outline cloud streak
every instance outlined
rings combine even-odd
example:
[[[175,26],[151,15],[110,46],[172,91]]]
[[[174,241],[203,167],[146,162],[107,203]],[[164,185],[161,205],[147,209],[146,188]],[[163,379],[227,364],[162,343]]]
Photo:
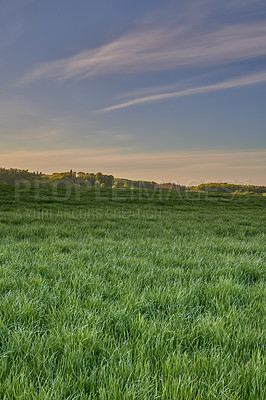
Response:
[[[20,80],[19,84],[28,84],[39,79],[54,78],[62,80],[73,79],[82,79],[100,75],[177,69],[185,67],[206,66],[224,64],[266,55],[266,24],[257,22],[246,24],[233,24],[212,29],[203,28],[197,31],[192,25],[180,25],[172,27],[165,27],[135,31],[127,34],[109,43],[99,47],[81,52],[71,57],[44,63],[36,66]]]
[[[136,98],[122,103],[110,106],[100,110],[99,111],[103,112],[112,111],[140,104],[158,101],[169,99],[176,98],[198,94],[221,90],[246,86],[266,82],[266,71],[264,71],[259,73],[247,75],[245,76],[232,79],[215,84],[192,88],[187,89],[168,93],[161,93],[143,97]],[[125,95],[128,96],[128,93]]]

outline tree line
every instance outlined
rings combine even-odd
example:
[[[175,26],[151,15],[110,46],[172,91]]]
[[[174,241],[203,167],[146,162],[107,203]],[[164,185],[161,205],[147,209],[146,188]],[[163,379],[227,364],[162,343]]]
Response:
[[[55,184],[59,186],[72,185],[79,185],[89,187],[109,188],[120,189],[148,189],[190,191],[213,193],[249,194],[266,194],[266,186],[240,185],[224,183],[213,183],[201,184],[197,186],[190,186],[178,185],[174,183],[158,183],[153,181],[133,180],[122,178],[116,178],[112,175],[104,174],[100,172],[94,173],[89,173],[80,171],[76,173],[72,170],[65,172],[57,172],[50,174],[44,174],[38,171],[31,172],[23,169],[12,169],[0,168],[0,185],[14,185],[17,183],[29,182],[41,185],[46,185]]]
[[[0,168],[0,185],[14,185],[17,183],[29,182],[44,185],[55,184],[64,186],[68,184],[75,185],[75,184],[89,187],[112,188],[123,188],[127,189],[136,188],[154,189],[157,184],[156,182],[142,181],[130,180],[122,178],[116,178],[112,175],[104,174],[100,172],[94,173],[89,173],[80,171],[76,172],[72,170],[65,172],[57,172],[50,174],[44,174],[38,171],[30,172],[28,170]]]
[[[209,183],[207,184],[201,184],[197,186],[194,186],[190,187],[191,190],[202,191],[200,192],[217,193],[242,194],[261,194],[266,193],[266,186],[246,185],[231,184],[225,183]]]

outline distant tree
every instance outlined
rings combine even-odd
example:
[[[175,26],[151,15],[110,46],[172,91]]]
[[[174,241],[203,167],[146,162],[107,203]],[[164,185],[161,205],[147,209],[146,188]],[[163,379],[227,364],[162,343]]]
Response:
[[[105,187],[107,187],[111,188],[113,184],[114,179],[113,175],[104,175],[103,177],[104,179]]]
[[[95,184],[96,178],[94,173],[87,173],[86,176],[86,180],[90,185],[91,186],[95,186]]]
[[[101,172],[97,172],[95,176],[96,180],[100,182],[102,181],[103,175]]]
[[[120,186],[120,182],[116,180],[113,185],[112,188],[115,189],[119,188]]]
[[[86,178],[86,174],[85,173],[80,171],[80,172],[77,173],[78,178],[81,179],[85,179]]]

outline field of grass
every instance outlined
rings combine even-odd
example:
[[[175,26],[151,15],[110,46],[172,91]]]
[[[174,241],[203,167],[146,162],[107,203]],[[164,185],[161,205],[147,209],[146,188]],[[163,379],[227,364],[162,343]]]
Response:
[[[72,194],[64,189],[41,188],[20,188],[0,186],[0,398],[29,400],[72,399],[130,400],[139,399],[190,400],[225,399],[265,399],[264,335],[265,317],[265,214],[266,198],[228,195],[128,190],[101,190],[72,188]]]

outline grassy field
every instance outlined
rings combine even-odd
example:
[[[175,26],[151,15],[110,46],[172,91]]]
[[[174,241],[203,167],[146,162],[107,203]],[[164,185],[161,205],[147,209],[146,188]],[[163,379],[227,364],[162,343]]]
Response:
[[[155,192],[132,190],[101,190],[72,188],[72,193],[65,189],[37,188],[0,187],[0,399],[112,399],[130,400],[137,399],[203,399],[265,399],[265,367],[263,362],[265,314],[265,212],[266,198],[228,195],[207,195],[195,193]]]

